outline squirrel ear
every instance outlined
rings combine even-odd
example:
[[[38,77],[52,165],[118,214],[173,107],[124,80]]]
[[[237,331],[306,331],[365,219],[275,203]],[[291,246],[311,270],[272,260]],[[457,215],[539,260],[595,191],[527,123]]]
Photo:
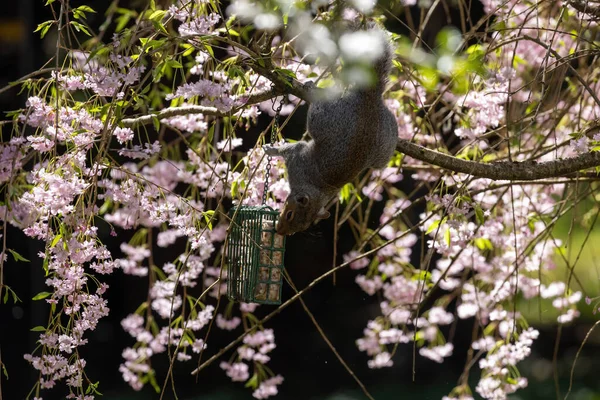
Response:
[[[295,197],[296,202],[303,206],[307,206],[309,202],[310,198],[306,195],[299,195]]]
[[[326,219],[330,217],[330,215],[329,211],[325,210],[325,208],[321,208],[318,213],[317,215],[317,219]]]

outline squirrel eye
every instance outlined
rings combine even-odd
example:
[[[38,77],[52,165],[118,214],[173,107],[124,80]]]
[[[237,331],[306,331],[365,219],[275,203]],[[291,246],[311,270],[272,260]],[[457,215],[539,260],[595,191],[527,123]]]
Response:
[[[288,211],[285,216],[285,218],[287,221],[291,221],[292,220],[294,216],[294,212],[292,211]]]

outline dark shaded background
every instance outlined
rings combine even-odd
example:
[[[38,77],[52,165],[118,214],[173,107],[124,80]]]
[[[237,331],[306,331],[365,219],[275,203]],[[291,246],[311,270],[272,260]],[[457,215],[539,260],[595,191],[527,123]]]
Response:
[[[355,344],[367,322],[379,314],[378,298],[365,295],[353,281],[357,271],[345,270],[337,275],[336,286],[330,281],[318,285],[304,297],[308,306],[340,353],[377,399],[440,399],[454,387],[463,369],[472,331],[473,320],[460,321],[453,336],[454,354],[442,366],[417,356],[413,381],[413,349],[411,345],[400,346],[392,368],[374,371],[367,368],[367,355],[359,352]],[[361,399],[365,397],[328,348],[299,304],[295,303],[271,321],[267,326],[275,329],[277,348],[272,353],[271,369],[286,378],[280,389],[280,399]],[[16,304],[0,304],[0,350],[9,375],[8,381],[2,376],[2,393],[7,400],[24,399],[38,377],[22,356],[34,348],[40,332],[30,332],[31,326],[46,325],[48,312],[45,302],[29,300],[36,294],[47,289],[38,252],[43,251],[43,243],[27,239],[19,230],[12,228],[7,232],[8,246],[29,259],[32,263],[14,263],[11,257],[5,268],[5,281],[24,302]],[[124,384],[118,371],[122,349],[133,344],[133,339],[121,330],[120,321],[146,298],[147,282],[143,279],[126,276],[117,271],[105,280],[110,286],[107,296],[111,314],[100,321],[96,330],[88,334],[89,342],[81,351],[88,362],[87,372],[92,381],[101,381],[100,390],[107,399],[142,399],[159,398],[149,385],[138,394]],[[0,9],[0,88],[43,65],[55,50],[51,33],[42,41],[33,31],[37,24],[51,18],[42,0],[25,0],[10,2],[5,0]],[[296,285],[301,288],[332,266],[333,222],[329,219],[304,234],[295,235],[288,240],[286,265]],[[197,381],[189,375],[196,361],[175,364],[177,392],[180,399],[251,399],[251,392],[238,383],[232,383],[216,363],[203,371]],[[534,346],[534,355],[520,366],[521,372],[530,378],[530,387],[518,393],[520,399],[555,399],[552,375],[552,357],[557,326],[551,324],[539,326],[541,336]],[[594,335],[578,365],[573,400],[600,399],[600,392],[598,338]],[[560,383],[564,393],[574,354],[593,321],[582,319],[577,325],[563,330],[559,360]],[[14,88],[0,94],[0,110],[9,111],[23,107],[27,97]],[[214,329],[208,342],[207,357],[240,334]],[[441,10],[435,14],[424,35],[431,44],[437,32],[448,22]],[[300,111],[286,130],[287,137],[299,138],[304,126],[305,111]],[[352,237],[346,229],[341,231],[338,249],[339,256],[353,247]],[[160,384],[167,371],[166,355],[152,359]],[[93,25],[102,23],[102,9],[109,1],[88,1],[100,13],[88,16]],[[101,239],[112,250],[129,236],[110,237],[107,231],[100,233]],[[268,121],[262,119],[257,128],[244,135],[247,146]],[[59,399],[65,388],[60,384],[57,391],[44,394],[44,400]],[[155,255],[156,265],[171,261],[173,255],[163,252]],[[481,4],[477,0],[472,4],[474,21],[481,16]],[[260,317],[273,309],[264,305],[258,312]],[[412,189],[412,183],[408,177],[402,184],[405,189]],[[403,28],[392,22],[388,27],[400,33]],[[290,297],[291,290],[286,286],[283,299]],[[6,128],[1,138],[6,141],[10,133]],[[479,371],[474,368],[473,389]],[[413,263],[418,264],[418,254],[413,254]],[[165,398],[175,398],[169,391]],[[419,19],[414,9],[414,20]]]

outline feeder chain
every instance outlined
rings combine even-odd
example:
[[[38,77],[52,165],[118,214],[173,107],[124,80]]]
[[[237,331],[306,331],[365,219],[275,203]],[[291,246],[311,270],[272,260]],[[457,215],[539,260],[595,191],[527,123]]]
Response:
[[[272,103],[272,109],[275,113],[275,118],[272,127],[270,140],[271,144],[275,143],[278,130],[279,130],[279,116],[282,109],[285,98],[285,96],[283,96],[279,103],[277,107],[275,106],[276,98],[273,98]],[[263,193],[262,204],[266,206],[267,199],[267,195],[269,187],[269,181],[271,165],[272,158],[271,155],[267,155],[267,162],[265,176],[265,181]]]

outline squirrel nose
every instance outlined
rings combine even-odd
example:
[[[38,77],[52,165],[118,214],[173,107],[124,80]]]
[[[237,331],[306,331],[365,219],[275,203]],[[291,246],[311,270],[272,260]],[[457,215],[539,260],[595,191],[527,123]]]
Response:
[[[275,229],[277,233],[278,234],[282,235],[286,235],[287,234],[286,230],[281,221],[282,220],[279,220],[276,225]]]

